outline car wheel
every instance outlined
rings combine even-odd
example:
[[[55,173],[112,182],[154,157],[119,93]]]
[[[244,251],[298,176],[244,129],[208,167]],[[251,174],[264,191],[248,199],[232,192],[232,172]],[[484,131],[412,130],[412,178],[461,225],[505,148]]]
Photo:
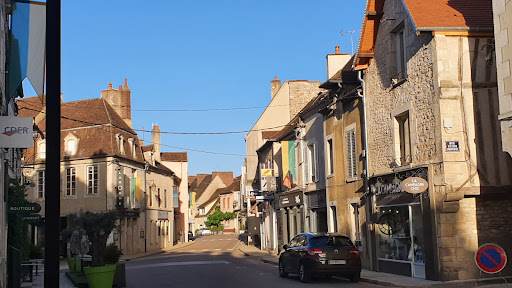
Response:
[[[283,278],[286,278],[287,277],[289,273],[287,272],[285,272],[282,262],[283,261],[279,261],[279,276]]]
[[[352,274],[350,278],[350,281],[356,283],[354,282],[359,282],[360,278],[360,272],[358,272],[353,274]]]
[[[299,269],[299,278],[301,282],[306,283],[311,281],[311,274],[309,270],[308,270],[304,264],[305,263],[301,263]]]

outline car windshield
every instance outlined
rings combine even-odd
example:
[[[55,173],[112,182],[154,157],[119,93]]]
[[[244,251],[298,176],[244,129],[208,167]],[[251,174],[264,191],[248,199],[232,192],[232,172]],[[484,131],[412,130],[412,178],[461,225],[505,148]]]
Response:
[[[352,242],[351,241],[348,237],[342,236],[319,236],[321,237],[317,237],[311,238],[309,243],[311,247],[338,247],[342,246],[349,247],[353,246]]]

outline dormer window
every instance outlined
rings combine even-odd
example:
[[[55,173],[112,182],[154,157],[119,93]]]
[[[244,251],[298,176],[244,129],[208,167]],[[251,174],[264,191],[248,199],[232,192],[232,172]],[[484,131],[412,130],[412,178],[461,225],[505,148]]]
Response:
[[[45,140],[40,140],[37,146],[37,155],[39,159],[46,159],[46,145]]]
[[[65,154],[69,156],[73,156],[76,155],[78,146],[78,140],[74,135],[70,134],[64,139],[65,143],[65,151],[64,149]]]
[[[136,155],[136,148],[135,139],[133,138],[128,138],[128,141],[130,145],[130,152],[133,158],[134,157],[135,159]]]
[[[119,133],[116,134],[118,147],[121,154],[125,154],[124,145],[124,137]]]

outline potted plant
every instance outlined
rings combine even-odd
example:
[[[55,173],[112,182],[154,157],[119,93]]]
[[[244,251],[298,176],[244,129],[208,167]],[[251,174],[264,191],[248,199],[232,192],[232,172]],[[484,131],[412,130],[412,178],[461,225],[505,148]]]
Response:
[[[113,286],[118,287],[126,287],[126,280],[125,263],[119,263],[120,258],[123,254],[121,249],[114,243],[110,243],[105,249],[104,260],[106,264],[115,264],[116,268],[114,278]]]
[[[112,287],[116,265],[112,264],[105,265],[105,250],[108,238],[113,229],[116,227],[117,214],[115,211],[95,212],[86,211],[75,214],[72,214],[68,216],[69,229],[82,229],[84,230],[91,245],[90,245],[92,257],[91,267],[84,267],[83,270],[86,275],[89,287],[92,288],[108,288]]]

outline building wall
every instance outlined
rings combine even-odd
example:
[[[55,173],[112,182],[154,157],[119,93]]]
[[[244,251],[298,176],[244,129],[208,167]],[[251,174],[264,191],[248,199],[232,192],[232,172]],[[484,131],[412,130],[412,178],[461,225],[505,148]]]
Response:
[[[178,223],[176,223],[176,228],[178,231],[182,231],[186,243],[188,240],[189,206],[188,175],[188,162],[172,162],[164,161],[162,164],[172,170],[181,180],[179,188],[179,208],[180,214]]]
[[[502,144],[502,149],[512,155],[512,125],[512,57],[512,23],[510,20],[512,17],[512,2],[504,0],[493,0],[495,46],[497,66],[499,99],[499,110],[501,122]]]
[[[342,233],[350,236],[354,243],[356,243],[356,223],[353,212],[352,203],[359,203],[363,190],[363,164],[361,154],[362,149],[361,134],[361,120],[360,116],[362,109],[362,103],[358,98],[355,101],[344,104],[339,101],[336,104],[336,109],[327,116],[324,123],[325,131],[325,152],[327,149],[327,139],[332,139],[333,143],[334,159],[334,173],[330,174],[327,171],[326,182],[326,191],[328,215],[328,223],[329,231]],[[357,172],[358,178],[353,180],[347,181],[347,150],[345,128],[350,127],[355,124],[356,133],[356,154],[358,155]],[[361,254],[363,266],[368,269],[369,256],[367,252],[363,250]],[[360,223],[364,223],[364,210],[360,209]],[[334,217],[333,206],[336,210],[336,217]],[[328,167],[326,159],[326,172]],[[325,155],[328,157],[327,151]]]
[[[510,194],[511,162],[503,154],[497,144],[501,143],[498,120],[496,76],[496,69],[492,54],[492,37],[453,36],[448,33],[435,33],[435,37],[428,33],[416,34],[406,14],[399,14],[405,9],[400,1],[385,1],[384,19],[396,18],[396,21],[384,21],[380,26],[375,45],[375,56],[365,75],[368,115],[368,124],[370,175],[380,175],[402,171],[423,165],[430,165],[432,189],[429,194],[433,208],[431,218],[435,221],[432,244],[439,261],[439,280],[460,280],[479,277],[475,266],[467,263],[474,263],[474,253],[485,237],[479,234],[479,219],[489,218],[499,222],[505,221],[501,215],[482,212],[493,200],[486,197],[491,193]],[[393,117],[402,111],[409,111],[411,131],[411,163],[405,164],[395,161],[396,147],[393,143],[396,130],[393,125]],[[404,26],[407,66],[407,80],[394,86],[391,81],[393,60],[391,32],[403,20]],[[446,150],[446,141],[458,141],[460,152],[450,152]],[[504,226],[502,239],[494,239],[505,244],[509,237]]]

